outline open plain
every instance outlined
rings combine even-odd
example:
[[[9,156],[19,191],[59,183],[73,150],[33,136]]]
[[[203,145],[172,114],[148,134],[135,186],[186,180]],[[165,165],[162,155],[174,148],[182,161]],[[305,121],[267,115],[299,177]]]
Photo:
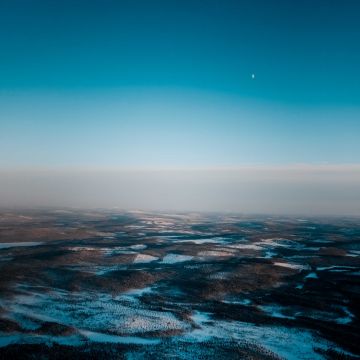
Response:
[[[357,359],[360,353],[360,281],[360,220],[347,218],[307,218],[263,216],[245,216],[232,214],[168,213],[129,212],[112,210],[50,210],[31,211],[2,211],[0,217],[0,359],[66,359],[209,359],[215,356],[219,359]]]

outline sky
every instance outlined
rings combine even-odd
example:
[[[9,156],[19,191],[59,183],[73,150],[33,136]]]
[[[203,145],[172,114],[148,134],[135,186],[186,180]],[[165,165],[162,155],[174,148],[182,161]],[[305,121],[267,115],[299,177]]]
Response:
[[[106,173],[110,185],[114,178],[113,171],[146,171],[157,176],[159,187],[166,177],[174,193],[181,193],[181,182],[164,174],[174,170],[180,180],[180,172],[193,171],[193,179],[201,179],[206,189],[215,177],[206,171],[222,172],[226,178],[234,168],[249,180],[244,173],[253,175],[255,206],[228,206],[238,211],[267,208],[260,195],[264,188],[259,167],[279,177],[278,183],[282,183],[283,169],[287,169],[288,185],[297,191],[292,175],[294,167],[310,169],[306,174],[329,167],[330,174],[338,180],[336,193],[343,201],[343,213],[349,200],[341,192],[348,180],[333,175],[333,168],[345,170],[347,177],[356,178],[360,155],[360,5],[358,0],[308,0],[298,1],[276,0],[153,0],[91,0],[1,0],[0,9],[0,172],[3,176],[0,182],[5,188],[6,176],[21,176],[12,189],[7,182],[7,193],[32,188],[25,180],[37,176],[40,183],[44,173],[51,170],[53,175],[48,177],[49,187],[55,189],[60,170],[63,176],[73,175],[86,181],[90,176],[98,182],[93,192],[106,188],[103,177]],[[212,201],[210,192],[197,201],[210,204],[204,209],[215,210],[226,207],[228,196]],[[134,199],[133,207],[166,207],[160,200],[139,202]],[[232,193],[243,199],[238,190],[246,187],[239,181],[231,184]],[[97,196],[88,205],[111,206],[108,201],[101,202]],[[302,193],[312,194],[308,180],[303,182]],[[6,196],[0,204],[22,204]],[[141,188],[148,189],[147,175],[139,175],[144,182]],[[284,212],[296,210],[285,200]],[[289,197],[279,192],[273,203]],[[311,206],[309,201],[296,211],[307,211]],[[61,203],[49,194],[49,205]],[[181,201],[175,197],[168,207],[173,208]],[[189,200],[188,208],[204,208]],[[32,197],[32,204],[46,204],[43,198],[37,201]],[[115,197],[121,208],[123,196]],[[360,212],[349,206],[349,213]],[[69,190],[62,189],[65,198]],[[21,177],[25,170],[29,176]],[[132,207],[128,199],[126,207]]]
[[[0,170],[0,197],[2,204],[14,209],[35,207],[68,208],[102,208],[118,210],[200,211],[251,214],[272,214],[280,216],[299,216],[303,217],[322,216],[360,216],[360,166],[349,165],[323,166],[295,165],[297,166],[262,166],[254,167],[199,169],[106,169],[85,169]]]

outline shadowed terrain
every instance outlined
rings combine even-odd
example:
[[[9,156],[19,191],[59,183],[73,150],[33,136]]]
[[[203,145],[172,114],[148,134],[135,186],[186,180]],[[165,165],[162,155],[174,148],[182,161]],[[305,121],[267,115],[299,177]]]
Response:
[[[220,359],[359,359],[360,237],[360,220],[347,218],[296,218],[219,214],[127,212],[104,210],[83,211],[82,210],[2,211],[0,217],[0,358],[89,359],[209,359],[215,356]]]

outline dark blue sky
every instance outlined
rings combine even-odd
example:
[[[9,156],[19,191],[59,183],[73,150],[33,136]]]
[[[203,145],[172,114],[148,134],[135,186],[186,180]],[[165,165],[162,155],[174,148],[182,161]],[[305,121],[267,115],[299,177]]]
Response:
[[[36,90],[106,89],[130,86],[151,87],[173,87],[185,89],[196,89],[236,94],[247,98],[302,104],[337,104],[360,105],[360,2],[356,0],[303,0],[299,1],[281,0],[122,0],[115,1],[105,0],[1,0],[0,5],[0,89],[5,90]],[[256,81],[251,80],[251,73],[256,73]]]

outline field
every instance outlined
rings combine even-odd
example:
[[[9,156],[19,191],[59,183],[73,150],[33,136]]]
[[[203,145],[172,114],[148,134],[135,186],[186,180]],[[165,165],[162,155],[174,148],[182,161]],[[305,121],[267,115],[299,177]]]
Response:
[[[0,359],[72,359],[248,359],[358,359],[360,352],[360,220],[347,218],[296,218],[223,214],[127,212],[112,210],[66,210],[1,211],[0,219]]]

